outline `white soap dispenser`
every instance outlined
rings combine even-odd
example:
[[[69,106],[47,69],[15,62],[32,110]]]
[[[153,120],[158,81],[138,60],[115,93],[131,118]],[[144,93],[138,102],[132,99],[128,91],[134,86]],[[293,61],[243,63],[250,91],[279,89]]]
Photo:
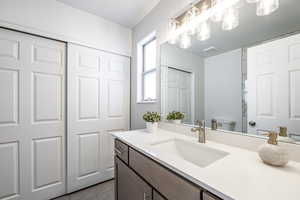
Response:
[[[277,140],[278,135],[276,132],[270,131],[268,137],[269,137],[268,142],[268,143],[261,146],[260,147],[258,151],[260,157],[263,161],[265,163],[274,166],[280,166],[280,167],[284,166],[288,163],[289,159],[289,156],[287,150],[279,146]]]

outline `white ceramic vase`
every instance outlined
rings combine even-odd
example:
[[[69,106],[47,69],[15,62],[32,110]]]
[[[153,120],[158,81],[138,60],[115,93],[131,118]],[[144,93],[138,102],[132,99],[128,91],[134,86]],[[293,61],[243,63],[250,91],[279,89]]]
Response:
[[[175,124],[181,124],[181,120],[179,119],[175,120],[171,120],[172,123]]]
[[[146,122],[146,124],[147,132],[152,133],[156,133],[158,128],[158,123],[157,122],[151,123],[153,122]]]
[[[280,166],[280,167],[284,166],[288,163],[289,159],[289,156],[287,150],[277,145],[267,144],[265,144],[260,147],[258,152],[260,157],[263,161],[264,163],[275,166]]]

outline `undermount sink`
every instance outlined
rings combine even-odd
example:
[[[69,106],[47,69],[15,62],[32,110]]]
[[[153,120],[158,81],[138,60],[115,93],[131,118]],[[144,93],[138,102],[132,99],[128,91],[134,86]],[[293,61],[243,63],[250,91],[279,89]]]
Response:
[[[174,139],[166,141],[152,144],[150,148],[150,150],[159,154],[174,156],[194,164],[200,167],[205,167],[211,164],[220,159],[224,158],[228,153],[223,151],[208,147],[204,144],[199,144],[179,139]]]

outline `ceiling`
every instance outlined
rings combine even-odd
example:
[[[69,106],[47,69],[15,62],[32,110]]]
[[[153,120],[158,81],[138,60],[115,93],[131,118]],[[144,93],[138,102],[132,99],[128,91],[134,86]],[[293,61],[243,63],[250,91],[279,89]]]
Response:
[[[66,4],[73,7],[93,14],[106,19],[113,22],[120,24],[129,28],[133,28],[137,24],[158,4],[160,0],[56,0]]]
[[[260,17],[256,16],[256,4],[248,4],[244,1],[240,1],[240,25],[236,29],[229,31],[223,31],[221,27],[221,23],[212,23],[211,38],[208,40],[202,42],[197,40],[193,37],[192,47],[187,50],[191,51],[203,57],[208,57],[222,53],[228,51],[236,49],[243,47],[248,47],[262,42],[268,40],[273,39],[282,35],[285,34],[297,31],[300,31],[300,14],[299,10],[300,6],[300,0],[281,0],[279,9],[275,12],[268,16]],[[206,52],[202,51],[210,47],[215,47],[216,50]]]

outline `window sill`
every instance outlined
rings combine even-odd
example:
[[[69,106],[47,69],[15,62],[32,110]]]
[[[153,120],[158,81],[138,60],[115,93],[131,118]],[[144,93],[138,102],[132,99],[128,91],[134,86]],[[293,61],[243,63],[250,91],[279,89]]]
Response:
[[[157,101],[138,101],[137,104],[153,104],[157,103]]]

